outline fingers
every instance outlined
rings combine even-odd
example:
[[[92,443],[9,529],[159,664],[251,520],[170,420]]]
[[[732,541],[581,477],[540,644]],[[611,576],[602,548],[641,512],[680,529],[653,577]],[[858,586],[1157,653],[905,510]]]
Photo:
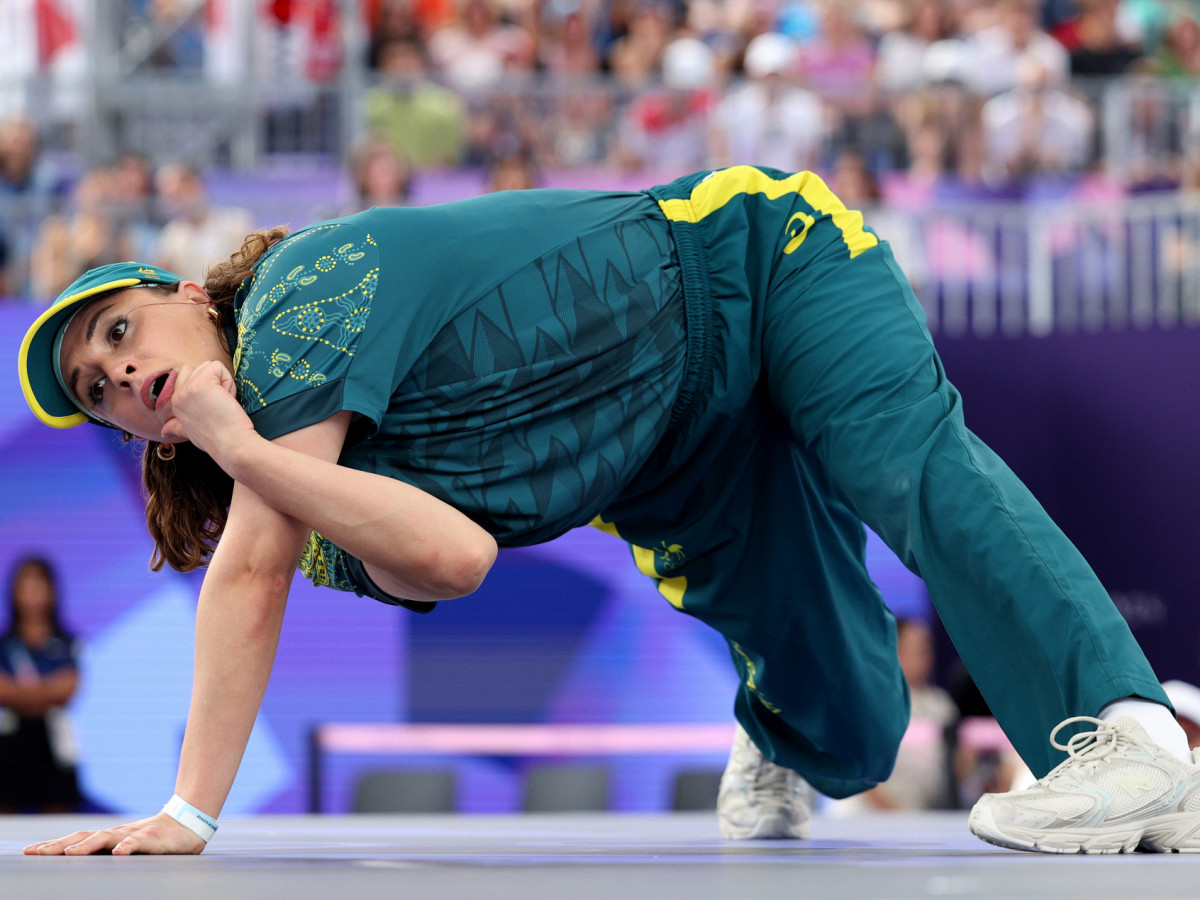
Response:
[[[165,814],[161,813],[153,817],[115,828],[93,831],[78,831],[60,839],[33,844],[24,848],[24,854],[51,856],[58,855],[79,856],[108,853],[118,856],[138,854],[199,854],[206,848],[204,840]]]
[[[79,831],[60,839],[30,845],[23,849],[26,855],[86,855],[111,850],[120,843],[124,835],[114,830],[101,830],[99,831]]]
[[[25,847],[23,851],[26,855],[52,855],[61,854],[66,846],[77,842],[92,833],[88,831],[79,831],[60,839],[36,843]]]
[[[177,417],[172,417],[163,425],[162,432],[162,437],[173,442],[187,441],[187,435],[183,425]]]

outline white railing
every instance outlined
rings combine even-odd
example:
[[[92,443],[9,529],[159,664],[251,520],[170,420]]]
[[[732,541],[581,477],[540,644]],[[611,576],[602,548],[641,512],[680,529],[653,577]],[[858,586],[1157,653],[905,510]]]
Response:
[[[932,331],[949,336],[997,337],[1200,325],[1200,193],[1173,193],[1111,201],[958,206],[905,214],[891,210],[865,211],[866,221],[889,241],[927,311]]]

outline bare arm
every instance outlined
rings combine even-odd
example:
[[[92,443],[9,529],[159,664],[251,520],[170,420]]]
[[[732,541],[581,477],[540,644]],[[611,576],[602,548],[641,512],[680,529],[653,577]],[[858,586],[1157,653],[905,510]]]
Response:
[[[308,526],[280,512],[243,485],[235,485],[227,525],[204,579],[197,609],[193,690],[175,792],[198,809],[214,817],[219,815],[237,771],[262,700],[274,660],[290,582],[310,530]],[[111,850],[119,856],[134,853],[199,853],[205,843],[164,813],[137,822],[105,831],[83,832],[27,848],[26,853],[81,855]],[[312,454],[313,458],[337,458],[345,432],[342,421],[331,419],[278,439],[299,454]]]
[[[378,586],[393,595],[415,600],[444,600],[474,592],[496,558],[497,546],[491,535],[453,507],[401,481],[336,465],[336,457],[315,457],[282,441],[269,442],[258,435],[234,398],[232,377],[219,363],[208,363],[178,375],[173,402],[180,432],[211,455],[225,471],[275,509],[302,522],[364,562]],[[350,414],[342,411],[328,421],[338,423],[344,438]]]

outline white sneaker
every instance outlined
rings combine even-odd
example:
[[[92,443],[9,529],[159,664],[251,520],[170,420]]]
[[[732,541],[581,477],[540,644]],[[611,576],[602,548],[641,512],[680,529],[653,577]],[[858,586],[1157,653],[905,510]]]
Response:
[[[1190,766],[1152,742],[1135,718],[1123,717],[1111,723],[1089,717],[1073,717],[1061,722],[1050,735],[1052,746],[1069,752],[1069,758],[1027,789],[1003,794],[984,794],[973,808],[968,825],[973,833],[987,842],[1014,849],[1058,853],[1092,853],[1200,851],[1200,751],[1193,751],[1193,762]],[[1055,739],[1061,728],[1080,721],[1095,725],[1095,730],[1074,735],[1065,746]]]
[[[717,808],[719,824],[723,835],[730,840],[808,838],[816,792],[798,773],[768,761],[739,724],[729,760],[720,783]]]

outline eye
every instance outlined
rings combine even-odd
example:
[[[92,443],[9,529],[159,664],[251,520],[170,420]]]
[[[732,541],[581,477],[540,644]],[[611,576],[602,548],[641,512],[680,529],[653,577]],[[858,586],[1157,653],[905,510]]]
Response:
[[[110,343],[115,344],[119,343],[126,331],[127,327],[127,320],[123,317],[117,319],[109,329],[108,336]]]
[[[87,398],[90,404],[94,407],[100,406],[103,401],[103,395],[106,378],[100,378],[88,387]]]

